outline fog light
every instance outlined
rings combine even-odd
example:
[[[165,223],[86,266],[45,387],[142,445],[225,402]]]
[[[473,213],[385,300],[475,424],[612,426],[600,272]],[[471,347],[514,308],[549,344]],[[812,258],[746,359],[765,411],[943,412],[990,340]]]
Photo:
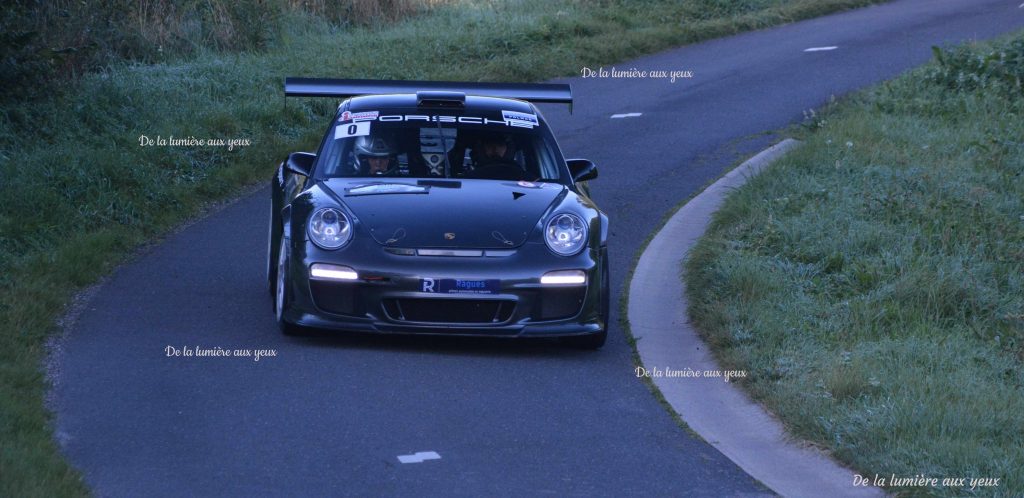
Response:
[[[562,270],[549,272],[543,275],[540,280],[541,284],[546,285],[582,285],[586,283],[586,275],[584,271],[580,270]]]
[[[310,266],[310,278],[320,280],[354,280],[358,279],[358,275],[354,269],[346,266],[316,263]]]

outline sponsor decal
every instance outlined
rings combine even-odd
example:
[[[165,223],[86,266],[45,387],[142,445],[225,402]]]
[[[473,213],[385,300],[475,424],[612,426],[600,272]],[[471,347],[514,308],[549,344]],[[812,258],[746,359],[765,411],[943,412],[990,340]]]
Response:
[[[497,294],[500,290],[500,280],[494,279],[477,280],[473,279],[428,278],[422,278],[420,281],[420,291],[426,293],[457,294]]]
[[[489,125],[497,125],[515,127],[532,128],[539,125],[535,115],[520,113],[514,113],[529,119],[521,119],[505,118],[497,120],[479,116],[420,115],[379,115],[377,111],[361,113],[349,113],[347,111],[342,113],[342,121],[345,121],[346,113],[353,123],[377,121],[382,122],[418,122],[431,123],[435,122]]]
[[[367,111],[352,113],[348,111],[344,111],[340,117],[339,122],[354,121],[364,121],[373,120],[378,117],[379,113],[378,111]]]
[[[538,119],[536,115],[532,114],[513,111],[503,110],[502,113],[503,120],[510,126],[531,128],[539,125]]]

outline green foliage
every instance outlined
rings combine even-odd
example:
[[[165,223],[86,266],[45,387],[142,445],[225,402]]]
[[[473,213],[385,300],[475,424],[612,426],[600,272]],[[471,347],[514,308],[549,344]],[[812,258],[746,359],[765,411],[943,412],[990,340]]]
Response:
[[[1016,39],[994,45],[987,45],[983,47],[963,45],[945,49],[933,46],[936,62],[925,74],[926,79],[953,90],[968,92],[982,90],[1002,91],[1019,97],[1024,96],[1022,84],[1024,77],[1024,39]]]
[[[0,73],[6,97],[0,117],[0,334],[0,496],[67,496],[87,493],[79,477],[63,460],[54,444],[42,400],[46,382],[39,368],[45,341],[72,292],[97,280],[130,254],[131,249],[199,213],[204,205],[238,192],[240,186],[264,182],[287,152],[313,149],[337,103],[327,99],[283,99],[281,85],[286,75],[413,79],[528,81],[578,73],[581,66],[606,64],[678,44],[873,2],[869,0],[772,0],[763,7],[724,11],[738,16],[682,23],[681,3],[670,0],[547,1],[435,0],[348,1],[341,9],[327,0],[200,0],[118,0],[106,3],[69,1],[39,2],[25,0],[0,11]],[[251,146],[229,150],[225,147],[140,146],[139,136],[251,139]],[[757,279],[749,280],[750,293],[760,292]]]
[[[1024,311],[1024,103],[1019,88],[1019,55],[1024,33],[1009,40],[940,51],[934,63],[856,95],[809,118],[804,145],[729,197],[686,264],[692,315],[727,368],[753,372],[741,382],[798,435],[824,444],[863,475],[1001,477],[1001,487],[978,491],[986,495],[1020,496],[1024,491]],[[959,488],[936,488],[934,494],[957,497],[967,491]]]
[[[396,21],[449,2],[445,0],[350,0],[339,4],[320,0],[136,0],[86,1],[62,0],[51,1],[17,0],[0,13],[0,83],[6,90],[0,100],[48,97],[61,89],[63,82],[123,61],[146,63],[169,62],[197,56],[205,50],[226,53],[265,50],[279,42],[289,31],[290,25],[317,24],[313,19],[336,28]]]

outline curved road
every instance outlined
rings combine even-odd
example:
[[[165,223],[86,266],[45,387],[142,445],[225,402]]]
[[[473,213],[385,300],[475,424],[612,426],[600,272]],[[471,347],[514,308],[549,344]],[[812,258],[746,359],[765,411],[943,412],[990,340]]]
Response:
[[[262,190],[181,231],[116,272],[96,293],[66,336],[58,357],[53,402],[61,448],[99,496],[374,495],[620,495],[753,496],[770,493],[704,442],[682,430],[634,375],[631,351],[620,328],[613,326],[608,345],[598,352],[582,352],[542,343],[512,344],[480,340],[319,336],[295,339],[282,336],[275,328],[264,278],[268,193]],[[592,183],[595,199],[610,214],[613,290],[617,297],[638,247],[673,206],[722,173],[733,161],[767,145],[774,137],[757,134],[799,121],[804,110],[821,106],[828,98],[889,77],[929,59],[931,45],[990,37],[1024,27],[1021,0],[907,0],[690,46],[615,65],[617,69],[690,70],[695,77],[676,81],[602,78],[574,79],[575,116],[560,108],[544,109],[568,157],[589,157],[601,167],[601,178]],[[165,357],[166,346],[231,349],[275,349],[277,356],[262,359]],[[398,456],[433,450],[441,459],[401,464]],[[806,52],[807,48],[832,46],[837,49]],[[641,116],[610,118],[627,112]]]

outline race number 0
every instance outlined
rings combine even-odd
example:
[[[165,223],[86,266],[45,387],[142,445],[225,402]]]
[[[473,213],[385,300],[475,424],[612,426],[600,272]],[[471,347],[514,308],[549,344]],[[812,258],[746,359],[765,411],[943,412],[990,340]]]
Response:
[[[336,127],[335,139],[338,139],[359,136],[364,136],[369,135],[371,122],[367,121],[347,124],[341,124]]]

